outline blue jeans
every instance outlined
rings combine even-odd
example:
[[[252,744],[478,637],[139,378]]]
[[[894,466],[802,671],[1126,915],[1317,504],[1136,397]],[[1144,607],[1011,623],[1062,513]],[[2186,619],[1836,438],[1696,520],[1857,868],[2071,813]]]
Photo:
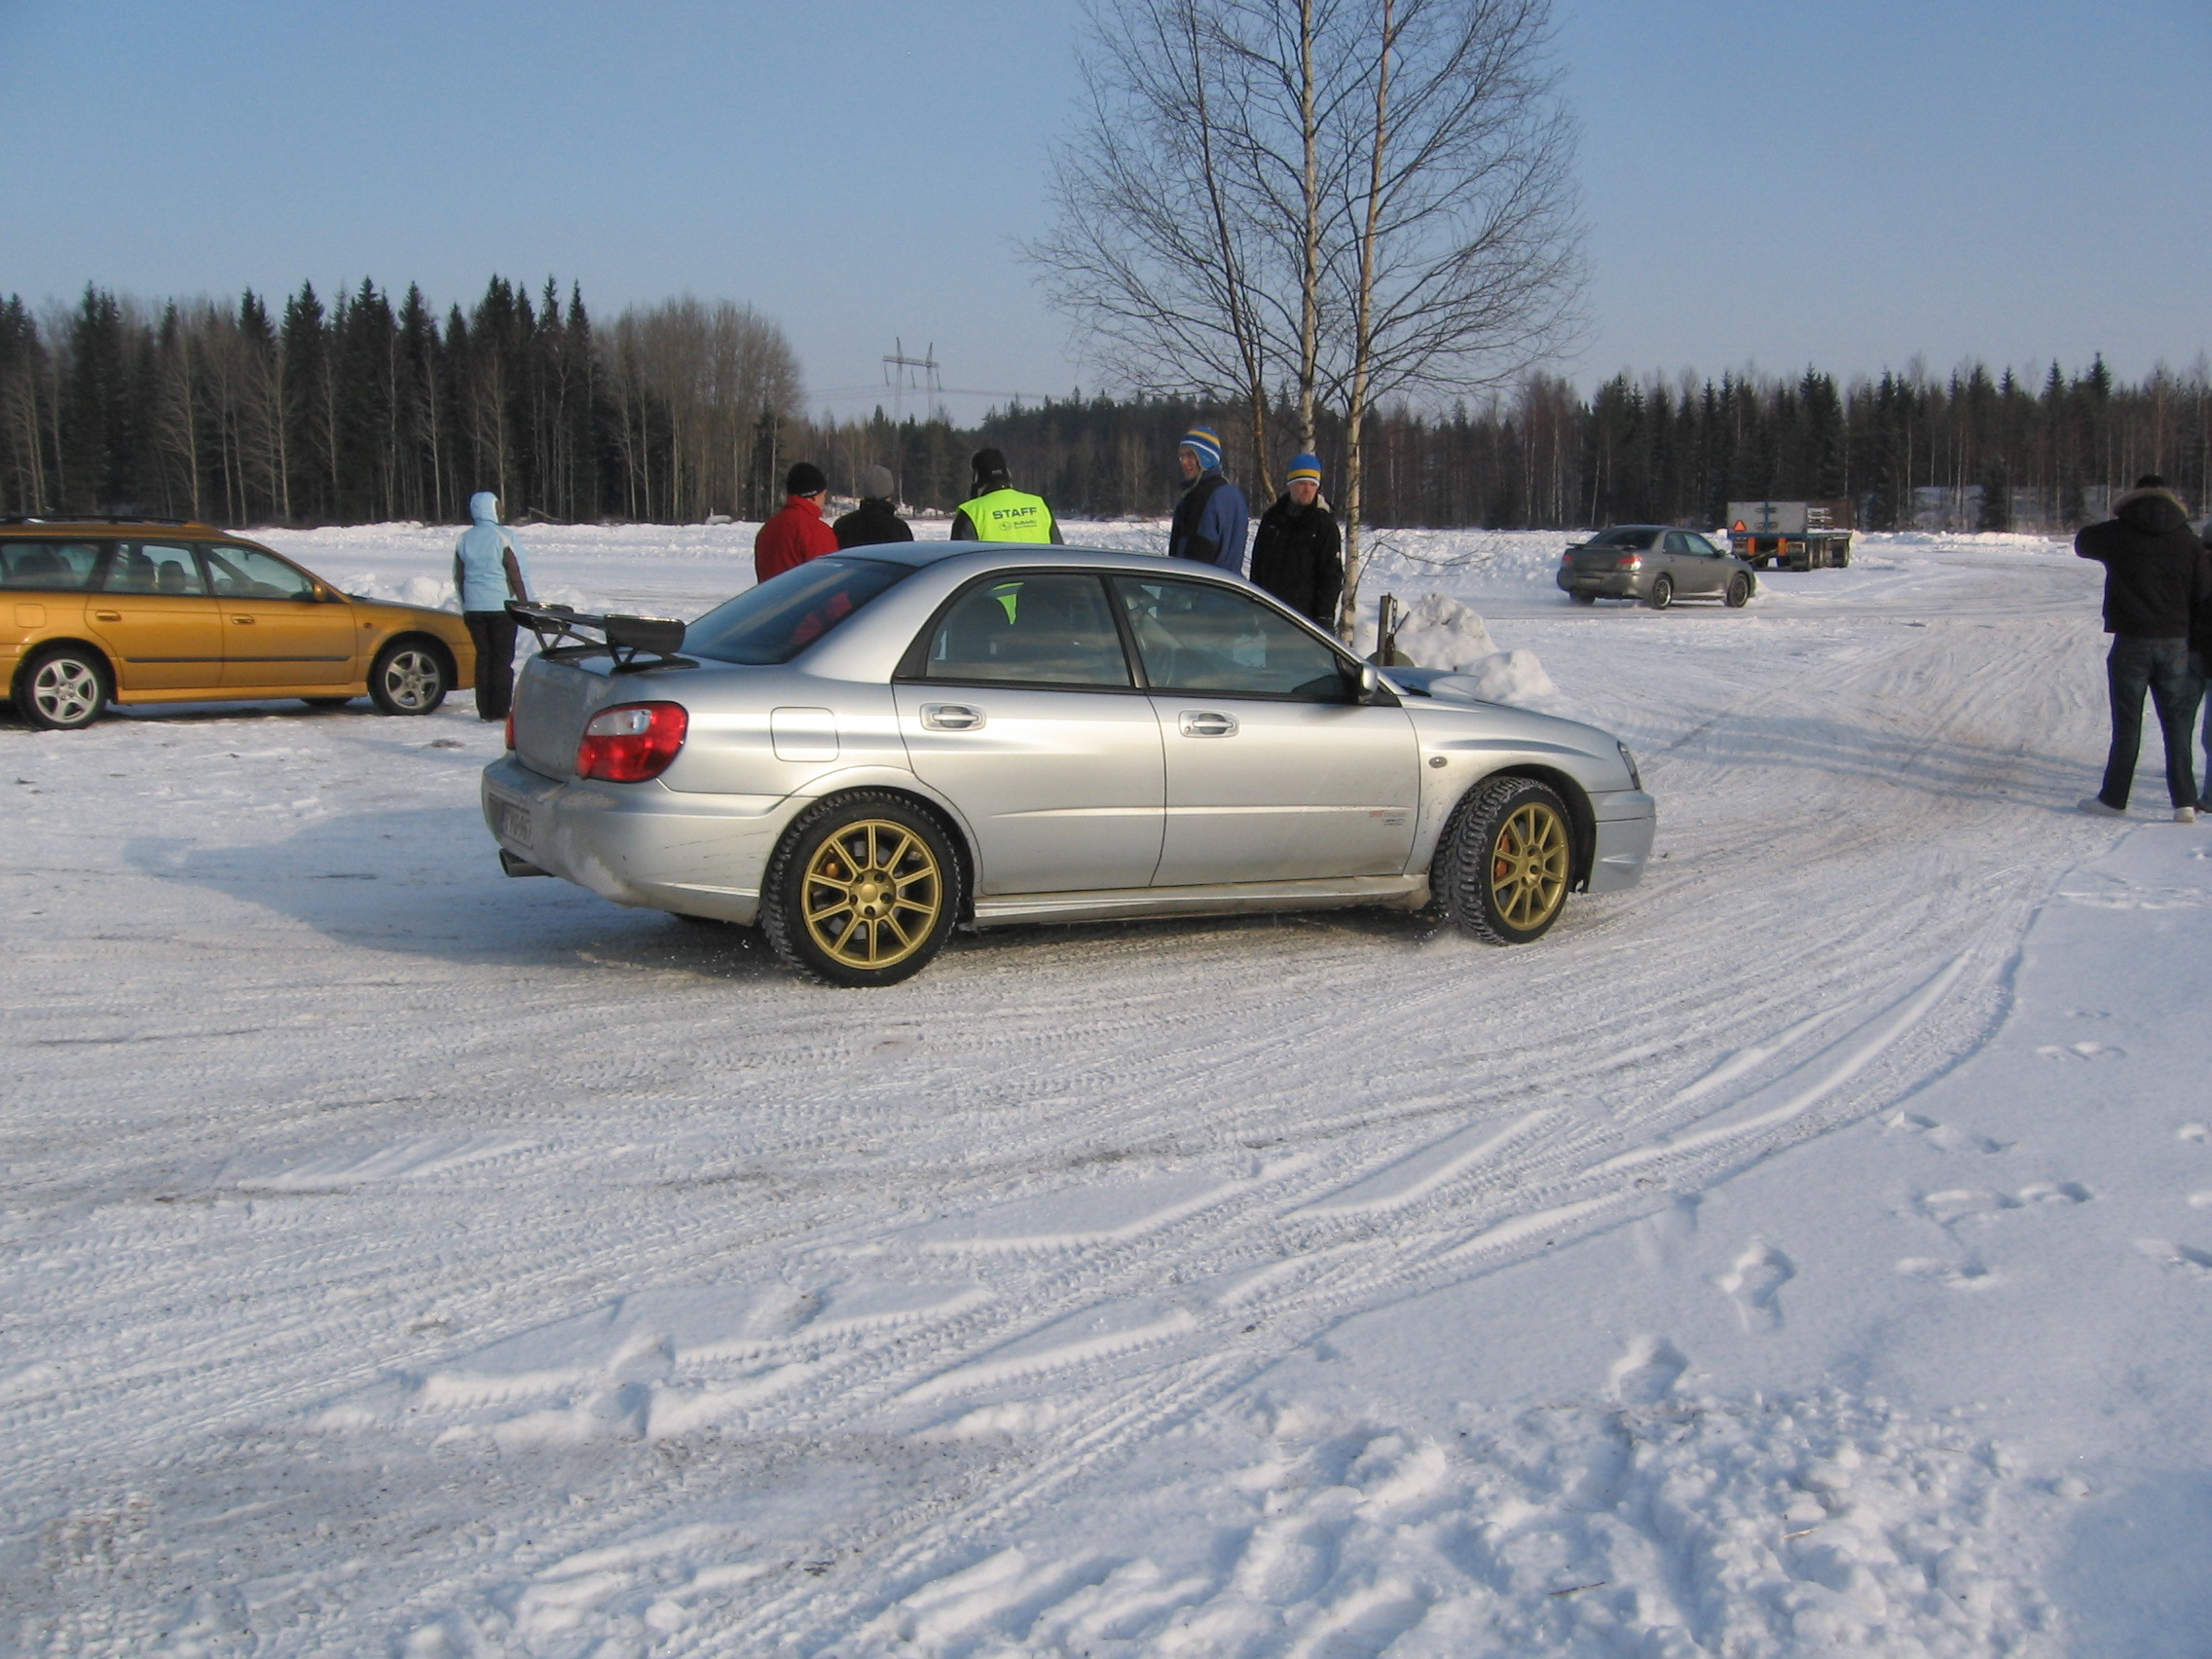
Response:
[[[2205,700],[2204,723],[2202,730],[2202,744],[2205,759],[2205,768],[2202,775],[2203,792],[2200,795],[2200,804],[2204,803],[2206,795],[2212,795],[2212,696]],[[2192,653],[2191,666],[2200,683],[2212,689],[2212,656],[2200,651]]]
[[[2126,807],[2141,742],[2143,701],[2147,690],[2153,698],[2162,730],[2169,796],[2174,807],[2194,805],[2197,797],[2192,752],[2194,719],[2205,684],[2195,670],[2186,639],[2115,635],[2108,658],[2108,685],[2111,702],[2112,741],[2099,799],[2118,810]]]

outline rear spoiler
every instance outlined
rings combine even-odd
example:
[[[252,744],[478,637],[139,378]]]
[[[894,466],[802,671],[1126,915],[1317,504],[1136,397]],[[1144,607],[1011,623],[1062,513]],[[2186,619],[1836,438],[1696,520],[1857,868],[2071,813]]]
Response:
[[[681,620],[618,614],[603,615],[579,612],[568,606],[508,601],[506,611],[537,638],[541,654],[554,660],[604,654],[612,657],[616,673],[659,666],[696,666],[679,655],[687,628]]]

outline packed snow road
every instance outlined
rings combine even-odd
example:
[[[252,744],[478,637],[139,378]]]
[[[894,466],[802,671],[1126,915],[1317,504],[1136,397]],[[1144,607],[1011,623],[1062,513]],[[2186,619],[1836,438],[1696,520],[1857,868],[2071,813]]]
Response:
[[[293,709],[145,712],[68,736],[6,727],[6,1060],[0,1615],[27,1653],[485,1653],[1485,1652],[1656,1633],[1645,1652],[1770,1653],[1877,1629],[1931,1653],[2030,1649],[2053,1617],[1991,1536],[1924,1617],[1892,1595],[1886,1625],[1790,1603],[1728,1625],[1744,1578],[1643,1586],[1627,1611],[1538,1564],[1414,1571],[1314,1494],[1350,1490],[1466,1518],[1501,1496],[1408,1430],[1344,1439],[1271,1382],[1287,1360],[1329,1359],[1347,1321],[1633,1226],[1655,1231],[1773,1155],[1872,1121],[1975,1052],[2000,1024],[2021,938],[2061,874],[2113,845],[2112,828],[2073,815],[2103,748],[2094,574],[2050,542],[1877,540],[1849,571],[1772,576],[1749,611],[1573,609],[1547,584],[1558,537],[1393,536],[1373,590],[1454,592],[1639,755],[1661,810],[1660,853],[1641,890],[1571,905],[1537,947],[1493,951],[1378,914],[1023,931],[964,939],[909,984],[855,994],[793,979],[752,933],[618,909],[562,883],[501,879],[474,796],[499,737],[460,702],[422,721]],[[1773,1472],[1848,1444],[1930,1534],[1987,1529],[2002,1470],[1962,1434],[1805,1378],[1791,1417],[1709,1424],[1636,1468],[1738,1470],[1705,1509],[1756,1508]],[[1559,1422],[1516,1429],[1515,1516],[1659,1505],[1653,1492],[1597,1500],[1577,1471],[1618,1455],[1605,1412],[1686,1397],[1678,1351],[1626,1335],[1607,1372],[1529,1372],[1511,1398],[1467,1380],[1470,1412],[1550,1402]],[[690,615],[741,585],[748,527],[683,533],[540,531],[531,545],[553,597]],[[345,586],[395,593],[436,582],[451,533],[386,527],[271,538]],[[1790,1270],[1748,1248],[1724,1288],[1753,1329]],[[1231,1490],[1267,1521],[1145,1554]],[[1233,1472],[1223,1449],[1263,1419],[1277,1460]],[[1094,1551],[1047,1557],[1024,1538],[1073,1515]]]

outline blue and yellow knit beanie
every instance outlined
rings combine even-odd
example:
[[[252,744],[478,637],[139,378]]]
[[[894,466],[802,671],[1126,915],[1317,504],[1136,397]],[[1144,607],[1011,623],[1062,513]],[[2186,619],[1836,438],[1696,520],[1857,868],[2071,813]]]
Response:
[[[1322,481],[1322,470],[1318,459],[1310,453],[1303,453],[1293,458],[1286,475],[1286,482],[1310,481],[1317,485]]]
[[[1180,438],[1178,447],[1192,450],[1198,458],[1202,472],[1220,467],[1223,452],[1221,440],[1211,428],[1195,425]]]

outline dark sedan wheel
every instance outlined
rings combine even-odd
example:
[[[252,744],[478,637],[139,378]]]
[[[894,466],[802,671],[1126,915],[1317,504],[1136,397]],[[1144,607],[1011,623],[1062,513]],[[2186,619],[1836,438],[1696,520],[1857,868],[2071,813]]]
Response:
[[[18,676],[15,701],[21,718],[31,726],[51,730],[76,730],[90,725],[98,718],[111,693],[104,661],[95,652],[77,646],[54,646],[35,655]]]
[[[384,714],[395,716],[423,716],[436,711],[452,688],[451,673],[441,652],[422,640],[400,640],[388,645],[377,657],[368,682],[372,699]]]
[[[1655,578],[1648,602],[1651,608],[1664,609],[1670,608],[1674,598],[1674,585],[1671,577],[1662,572]]]
[[[1752,593],[1752,579],[1749,573],[1739,571],[1731,577],[1724,595],[1725,604],[1730,608],[1742,608],[1747,605]]]
[[[760,922],[772,946],[784,960],[827,983],[850,987],[889,986],[915,974],[940,952],[959,910],[959,864],[942,830],[926,815],[893,793],[868,790],[825,802],[802,814],[780,844],[763,880]]]
[[[1530,942],[1549,930],[1563,909],[1572,879],[1572,834],[1564,801],[1552,788],[1530,779],[1509,777],[1489,780],[1470,793],[1448,828],[1431,868],[1432,903],[1460,931],[1490,943],[1507,945]]]

